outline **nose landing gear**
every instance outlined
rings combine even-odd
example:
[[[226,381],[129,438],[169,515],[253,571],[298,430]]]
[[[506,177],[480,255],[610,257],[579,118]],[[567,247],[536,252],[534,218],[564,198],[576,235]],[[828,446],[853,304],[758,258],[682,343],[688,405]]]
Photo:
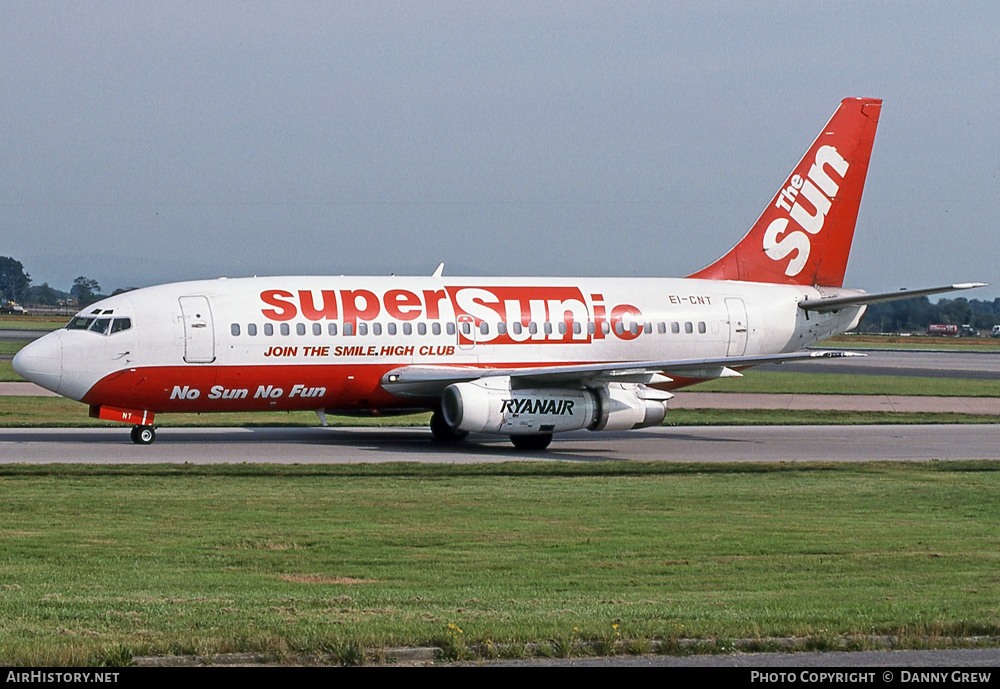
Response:
[[[153,443],[155,439],[155,429],[151,426],[136,426],[131,429],[130,437],[133,443],[143,445],[148,445]]]

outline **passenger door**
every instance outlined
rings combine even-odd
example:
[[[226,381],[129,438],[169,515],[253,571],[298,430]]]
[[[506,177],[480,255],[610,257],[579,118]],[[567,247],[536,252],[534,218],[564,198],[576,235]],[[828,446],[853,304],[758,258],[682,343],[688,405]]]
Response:
[[[184,329],[184,361],[188,363],[212,363],[215,359],[215,348],[214,327],[210,305],[207,296],[184,296],[179,298],[182,314],[181,318]]]
[[[746,350],[748,329],[746,308],[743,300],[739,298],[725,298],[729,322],[729,334],[727,356],[743,356]]]

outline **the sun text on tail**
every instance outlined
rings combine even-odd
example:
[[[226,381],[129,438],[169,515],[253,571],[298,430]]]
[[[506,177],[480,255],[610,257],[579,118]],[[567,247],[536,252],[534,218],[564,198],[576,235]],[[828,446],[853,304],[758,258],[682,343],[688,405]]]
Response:
[[[790,277],[799,274],[807,263],[811,247],[810,235],[817,235],[823,228],[825,219],[841,186],[828,174],[827,167],[842,181],[850,164],[831,146],[823,146],[818,149],[806,179],[797,174],[791,177],[787,186],[781,190],[775,203],[776,208],[788,211],[789,218],[777,218],[770,223],[764,235],[763,244],[765,254],[774,261],[782,261],[792,253],[797,252],[787,265],[784,273]],[[802,229],[786,233],[790,219]],[[812,210],[802,203],[803,198]]]

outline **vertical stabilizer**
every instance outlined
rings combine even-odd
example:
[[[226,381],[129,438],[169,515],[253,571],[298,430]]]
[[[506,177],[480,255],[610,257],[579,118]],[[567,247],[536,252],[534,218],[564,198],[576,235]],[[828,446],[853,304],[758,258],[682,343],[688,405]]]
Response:
[[[842,287],[882,102],[878,99],[846,98],[760,217],[743,239],[724,256],[709,266],[689,276],[693,278]]]

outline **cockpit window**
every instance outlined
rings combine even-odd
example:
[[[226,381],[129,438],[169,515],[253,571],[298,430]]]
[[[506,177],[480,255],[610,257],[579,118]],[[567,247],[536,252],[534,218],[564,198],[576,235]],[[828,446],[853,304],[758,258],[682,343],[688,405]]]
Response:
[[[108,333],[108,328],[112,319],[109,318],[99,318],[95,319],[89,330],[100,334],[105,335]]]
[[[91,325],[95,319],[91,318],[77,316],[71,319],[71,320],[65,327],[69,330],[87,330]]]
[[[64,327],[68,330],[86,330],[103,335],[108,335],[128,330],[132,327],[131,318],[99,318],[76,316]]]

